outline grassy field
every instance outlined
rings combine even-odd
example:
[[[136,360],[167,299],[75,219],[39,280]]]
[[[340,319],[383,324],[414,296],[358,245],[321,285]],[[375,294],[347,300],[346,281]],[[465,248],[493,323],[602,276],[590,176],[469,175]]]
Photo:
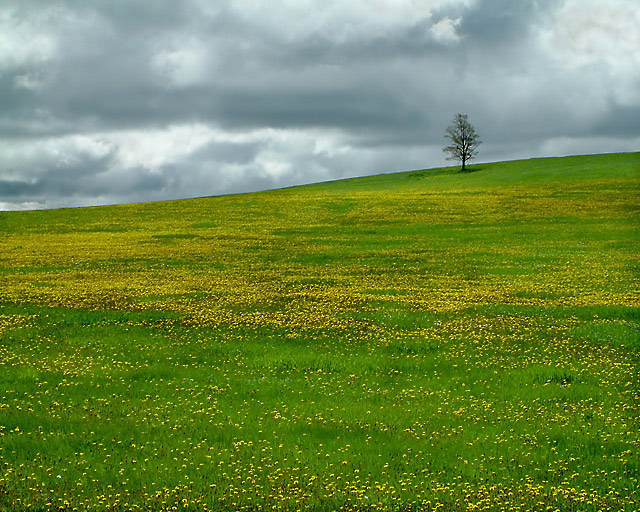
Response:
[[[640,510],[640,153],[480,164],[462,175],[451,168],[384,175],[267,192],[171,202],[27,212],[0,212],[0,510],[489,510]]]

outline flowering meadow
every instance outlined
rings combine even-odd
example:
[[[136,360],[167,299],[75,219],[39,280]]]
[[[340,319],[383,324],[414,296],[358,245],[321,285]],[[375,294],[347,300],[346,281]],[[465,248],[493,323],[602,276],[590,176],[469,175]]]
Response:
[[[517,510],[558,511],[640,511],[640,153],[479,164],[462,174],[451,168],[399,173],[256,193],[158,203],[22,212],[0,212],[0,511],[60,510],[433,511]]]

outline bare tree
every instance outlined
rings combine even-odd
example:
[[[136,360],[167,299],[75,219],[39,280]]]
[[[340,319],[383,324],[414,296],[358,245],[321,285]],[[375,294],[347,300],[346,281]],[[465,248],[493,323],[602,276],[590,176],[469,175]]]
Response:
[[[448,160],[456,160],[461,162],[461,170],[464,171],[466,162],[474,158],[477,154],[477,149],[481,142],[473,126],[468,121],[468,116],[465,114],[457,114],[454,119],[453,123],[446,129],[445,138],[450,139],[451,145],[446,146],[443,151],[449,154]]]

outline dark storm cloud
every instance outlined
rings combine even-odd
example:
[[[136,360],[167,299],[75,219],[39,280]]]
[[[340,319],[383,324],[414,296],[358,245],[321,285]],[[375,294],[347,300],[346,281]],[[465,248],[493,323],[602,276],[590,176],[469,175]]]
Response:
[[[63,166],[57,165],[50,167],[50,162],[46,160],[40,162],[32,161],[33,166],[29,170],[40,174],[36,177],[22,180],[0,180],[0,200],[7,200],[14,196],[22,199],[32,195],[41,196],[48,194],[63,196],[71,195],[76,192],[95,192],[96,177],[106,170],[111,157],[96,159],[88,157],[84,157],[68,163]]]
[[[523,36],[535,30],[540,22],[540,17],[559,1],[556,0],[521,1],[515,2],[511,0],[485,0],[476,3],[464,16],[460,28],[460,32],[475,42],[473,44],[487,46],[492,49],[498,46],[514,43],[519,44],[523,41]]]
[[[640,7],[632,0],[613,0],[606,7],[596,0],[360,0],[325,2],[176,1],[83,2],[61,1],[6,2],[0,12],[0,208],[36,203],[51,206],[160,199],[253,190],[345,176],[442,165],[443,130],[456,112],[467,112],[484,140],[480,158],[487,160],[570,152],[597,142],[592,152],[635,149],[639,139],[640,71]]]
[[[13,195],[24,199],[32,195],[44,198],[49,194],[66,197],[74,195],[85,196],[97,195],[107,193],[117,193],[122,189],[128,193],[148,190],[152,191],[159,190],[167,184],[167,178],[160,175],[155,175],[144,169],[134,169],[130,172],[120,174],[111,170],[114,158],[113,153],[100,157],[96,157],[89,154],[84,154],[77,152],[70,161],[52,163],[52,159],[45,157],[31,159],[29,168],[22,171],[30,176],[23,180],[0,180],[0,201],[7,200]]]
[[[254,92],[242,91],[229,91],[223,96],[226,100],[219,113],[219,118],[225,125],[237,127],[255,127],[268,126],[280,128],[295,127],[301,128],[312,127],[338,127],[344,129],[361,129],[369,127],[384,126],[386,130],[419,120],[419,115],[405,106],[399,100],[384,91],[372,89],[357,91],[352,90],[328,91],[296,90],[288,93],[267,91]]]

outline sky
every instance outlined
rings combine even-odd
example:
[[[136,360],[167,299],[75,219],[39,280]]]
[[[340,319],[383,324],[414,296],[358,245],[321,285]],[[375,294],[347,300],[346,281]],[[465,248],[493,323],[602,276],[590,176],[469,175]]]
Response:
[[[444,132],[457,112],[466,114],[483,141],[476,161],[481,162],[533,157],[640,150],[640,0],[91,0],[3,0],[0,6],[0,210],[82,206],[164,200],[254,191],[349,177],[452,165],[446,161]]]

